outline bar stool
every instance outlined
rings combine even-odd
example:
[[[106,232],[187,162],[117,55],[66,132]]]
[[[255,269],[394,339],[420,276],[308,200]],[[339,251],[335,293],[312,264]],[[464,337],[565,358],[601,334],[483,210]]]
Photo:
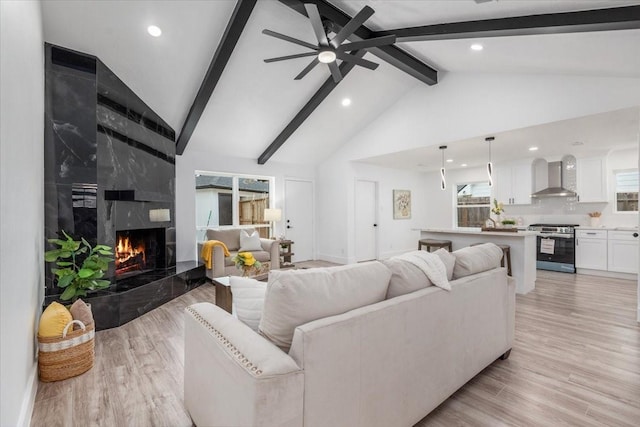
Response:
[[[428,252],[431,252],[431,248],[447,248],[449,252],[452,252],[452,242],[449,240],[424,239],[423,239],[420,239],[418,245],[418,250],[422,250],[422,246],[426,246]]]
[[[501,267],[505,267],[505,258],[506,260],[506,264],[509,276],[512,276],[511,260],[510,253],[510,247],[509,245],[501,244],[496,244],[503,252],[503,256],[501,260]],[[477,246],[488,242],[485,242],[481,243],[474,243],[469,246]]]

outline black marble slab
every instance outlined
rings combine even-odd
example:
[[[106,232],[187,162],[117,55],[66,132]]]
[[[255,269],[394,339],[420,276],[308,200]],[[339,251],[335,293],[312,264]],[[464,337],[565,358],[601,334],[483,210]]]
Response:
[[[195,261],[178,262],[174,267],[163,270],[157,270],[117,281],[108,289],[90,294],[82,300],[91,304],[97,331],[120,326],[146,313],[179,296],[196,288],[206,282],[205,268],[203,264]],[[59,295],[50,295],[45,298],[45,307],[55,300],[66,305],[70,302],[59,301]]]

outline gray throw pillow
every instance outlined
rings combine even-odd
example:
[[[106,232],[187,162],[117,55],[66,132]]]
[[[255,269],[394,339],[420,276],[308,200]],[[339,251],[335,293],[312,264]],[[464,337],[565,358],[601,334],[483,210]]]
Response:
[[[476,246],[463,248],[452,253],[455,257],[455,266],[453,274],[455,280],[457,279],[490,270],[499,267],[503,254],[502,250],[496,245],[492,243],[487,243]]]
[[[440,258],[444,264],[447,272],[447,278],[449,281],[453,279],[454,273],[454,269],[456,262],[456,257],[445,249],[441,248],[433,253]]]
[[[424,272],[417,266],[407,261],[398,259],[381,260],[381,263],[391,270],[392,274],[387,292],[386,298],[388,299],[413,292],[433,285]]]

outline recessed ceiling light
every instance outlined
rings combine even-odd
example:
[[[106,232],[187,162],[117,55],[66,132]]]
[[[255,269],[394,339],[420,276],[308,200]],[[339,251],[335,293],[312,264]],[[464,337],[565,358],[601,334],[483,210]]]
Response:
[[[483,49],[483,45],[478,43],[477,43],[470,45],[471,50],[478,51],[482,51]]]
[[[530,147],[529,146],[529,151],[537,151],[538,149],[538,147],[534,146]]]
[[[446,162],[448,163],[452,163],[453,161],[453,159],[447,159]]]
[[[351,99],[349,98],[343,98],[341,102],[342,106],[346,107],[350,105],[351,105]]]
[[[149,25],[151,26],[148,26],[147,30],[150,35],[154,37],[158,37],[161,36],[162,32],[162,30],[158,27],[154,25]]]
[[[461,167],[467,167],[467,165],[468,164],[465,163],[461,164]]]

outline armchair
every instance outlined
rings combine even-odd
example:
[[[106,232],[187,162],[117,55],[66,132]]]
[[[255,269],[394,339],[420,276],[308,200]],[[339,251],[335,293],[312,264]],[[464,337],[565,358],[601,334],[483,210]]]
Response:
[[[240,275],[243,273],[236,268],[232,259],[238,252],[240,248],[240,231],[243,230],[250,234],[255,230],[251,228],[232,228],[228,229],[207,229],[206,234],[206,240],[217,240],[223,242],[227,247],[231,256],[225,257],[222,247],[216,245],[213,249],[213,264],[212,269],[206,269],[206,275],[211,279],[218,277],[233,275]],[[271,270],[280,268],[280,259],[279,240],[266,239],[262,238],[260,239],[262,251],[252,251],[255,259],[261,262],[270,262]],[[198,256],[201,261],[201,243],[198,248]]]

